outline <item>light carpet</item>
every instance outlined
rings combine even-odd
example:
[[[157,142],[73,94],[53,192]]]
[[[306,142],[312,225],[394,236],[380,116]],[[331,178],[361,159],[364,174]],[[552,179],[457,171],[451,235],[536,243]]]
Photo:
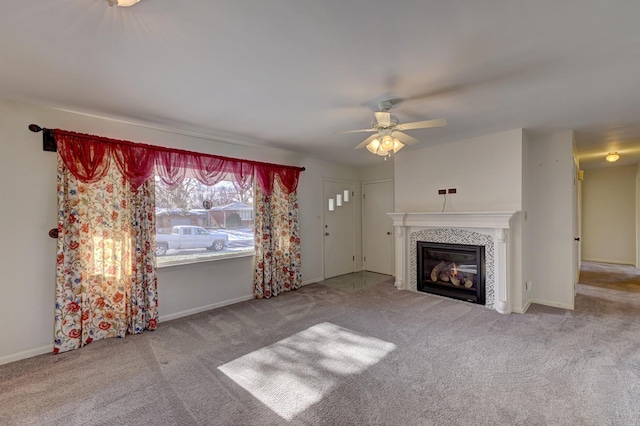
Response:
[[[640,425],[640,293],[595,285],[579,285],[575,312],[535,305],[524,315],[502,315],[483,307],[420,293],[397,290],[389,280],[350,292],[316,283],[268,300],[253,300],[161,324],[158,330],[126,338],[95,342],[80,350],[58,355],[43,355],[0,367],[0,425],[492,425],[515,424],[538,425]],[[629,281],[638,281],[637,271]]]

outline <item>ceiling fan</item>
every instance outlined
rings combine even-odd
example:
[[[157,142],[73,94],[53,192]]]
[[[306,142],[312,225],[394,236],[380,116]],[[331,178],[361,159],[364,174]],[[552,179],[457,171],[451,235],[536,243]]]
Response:
[[[395,116],[391,115],[389,111],[393,106],[393,100],[379,102],[378,107],[379,111],[374,113],[375,118],[371,125],[371,128],[339,132],[342,133],[376,132],[354,148],[359,149],[366,147],[371,153],[383,156],[389,156],[403,148],[406,145],[413,145],[419,141],[402,131],[445,126],[447,123],[445,119],[437,119],[422,121],[405,123],[401,124]]]

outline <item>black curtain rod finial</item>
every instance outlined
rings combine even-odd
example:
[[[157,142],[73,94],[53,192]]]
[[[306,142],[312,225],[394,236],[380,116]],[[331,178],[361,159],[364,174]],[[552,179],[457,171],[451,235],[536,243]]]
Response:
[[[30,124],[28,127],[30,131],[35,132],[39,132],[45,129],[35,124]]]

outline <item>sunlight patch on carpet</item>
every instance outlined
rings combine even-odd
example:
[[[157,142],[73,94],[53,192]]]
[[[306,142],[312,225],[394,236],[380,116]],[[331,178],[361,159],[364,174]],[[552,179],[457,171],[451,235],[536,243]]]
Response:
[[[221,371],[256,398],[283,418],[289,420],[323,398],[326,394],[339,385],[348,376],[361,373],[381,360],[397,347],[393,344],[373,337],[364,335],[328,322],[324,322],[297,333],[274,344],[245,355],[219,367]]]

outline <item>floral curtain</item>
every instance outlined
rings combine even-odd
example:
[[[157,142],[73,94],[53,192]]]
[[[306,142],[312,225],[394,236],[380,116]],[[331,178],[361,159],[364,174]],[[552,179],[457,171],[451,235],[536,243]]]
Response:
[[[283,292],[298,289],[301,283],[299,220],[297,197],[296,190],[289,192],[285,185],[278,177],[274,182],[269,195],[260,186],[256,186],[255,212],[255,242],[256,262],[254,278],[254,297],[259,298],[267,298],[278,295]]]
[[[157,294],[155,246],[154,172],[168,186],[175,187],[187,176],[193,176],[205,185],[213,185],[230,174],[241,187],[249,186],[253,177],[257,177],[256,224],[256,268],[255,297],[271,297],[281,292],[299,288],[301,283],[299,226],[296,193],[299,175],[303,168],[224,157],[112,139],[55,129],[54,133],[58,154],[58,181],[59,223],[54,352],[60,352],[77,348],[98,339],[117,337],[157,327]]]
[[[87,182],[79,181],[58,155],[57,187],[59,208],[54,348],[55,353],[76,349],[96,340],[139,333],[146,329],[154,330],[157,323],[157,288],[155,254],[154,179],[148,179],[136,187],[124,176],[118,167],[113,167],[108,163],[97,168],[84,168],[83,171],[95,177]],[[79,152],[93,154],[89,148]]]

